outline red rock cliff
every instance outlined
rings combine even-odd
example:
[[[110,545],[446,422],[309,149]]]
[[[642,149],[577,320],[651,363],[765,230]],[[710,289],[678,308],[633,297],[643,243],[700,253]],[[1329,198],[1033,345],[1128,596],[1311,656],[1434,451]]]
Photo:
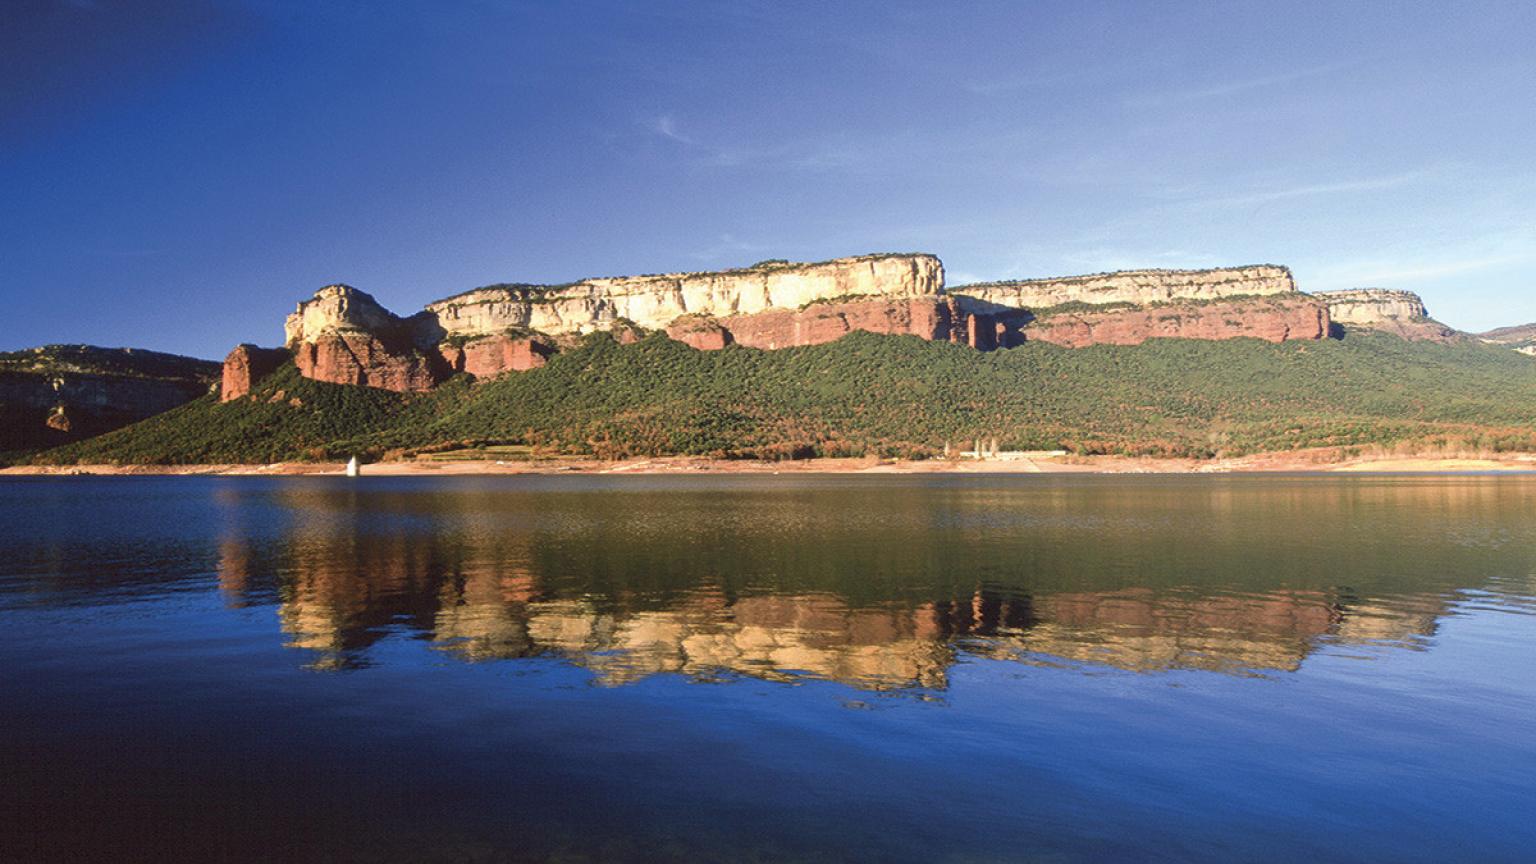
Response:
[[[786,309],[714,319],[695,318],[681,319],[668,328],[669,336],[701,350],[715,350],[732,343],[763,349],[773,349],[820,344],[833,341],[855,330],[891,335],[914,335],[932,341],[950,341],[956,338],[955,324],[959,317],[945,297],[904,300],[875,300],[812,304],[800,309]]]
[[[298,342],[293,347],[295,360],[301,374],[311,379],[330,383],[366,386],[400,392],[429,390],[448,376],[449,371],[440,357],[388,344],[376,335],[360,331],[338,331],[319,335],[311,342]]]
[[[282,349],[263,349],[251,344],[241,344],[231,351],[224,361],[222,369],[221,402],[229,402],[249,394],[256,383],[271,373],[289,359],[290,355]]]
[[[502,335],[478,339],[459,346],[439,346],[439,351],[446,365],[454,372],[464,372],[479,378],[494,377],[508,371],[523,371],[544,366],[554,349],[543,341],[531,338]]]
[[[1300,339],[1313,340],[1325,338],[1330,330],[1327,304],[1309,296],[1297,294],[1204,303],[1173,303],[1149,307],[1054,314],[1032,322],[1022,330],[1024,338],[1076,348],[1094,344],[1135,345],[1152,338],[1184,338],[1214,340],[1249,337],[1275,342]]]

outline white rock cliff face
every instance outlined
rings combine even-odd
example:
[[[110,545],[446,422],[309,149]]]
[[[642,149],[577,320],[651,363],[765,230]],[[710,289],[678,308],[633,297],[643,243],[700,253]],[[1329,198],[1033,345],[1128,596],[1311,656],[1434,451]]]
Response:
[[[1295,284],[1288,268],[1272,265],[1200,270],[1150,270],[1126,271],[1065,278],[979,283],[951,288],[952,293],[995,305],[1031,309],[1046,308],[1072,302],[1092,304],[1127,303],[1142,305],[1180,300],[1206,300],[1237,296],[1271,295],[1296,292]]]
[[[618,319],[627,319],[649,329],[663,329],[682,315],[729,316],[778,309],[794,309],[809,303],[840,298],[913,298],[943,294],[943,265],[931,255],[869,255],[809,264],[784,263],[722,272],[595,278],[561,286],[514,286],[479,289],[429,304],[423,312],[404,320],[392,315],[365,293],[344,285],[327,286],[299,305],[285,323],[286,344],[293,346],[339,330],[377,330],[409,323],[420,345],[432,344],[448,336],[470,337],[503,333],[509,328],[526,328],[552,335],[583,333],[610,328]]]
[[[340,330],[354,329],[371,331],[399,324],[399,319],[381,306],[370,295],[349,286],[340,284],[323,287],[309,300],[298,304],[295,312],[287,317],[285,324],[285,343],[291,346],[303,342],[313,342],[319,335]]]
[[[1318,292],[1314,295],[1328,304],[1331,319],[1337,323],[1357,325],[1370,325],[1390,321],[1418,321],[1428,318],[1428,313],[1421,298],[1412,292],[1384,289],[1368,288],[1342,291]]]
[[[446,334],[469,336],[501,332],[510,327],[528,328],[553,335],[606,329],[621,317],[649,329],[662,329],[682,315],[726,316],[797,307],[817,301],[855,297],[910,298],[940,294],[943,290],[943,267],[938,258],[926,255],[871,255],[810,264],[785,264],[719,272],[588,279],[565,286],[539,286],[480,289],[430,304],[426,308]]]

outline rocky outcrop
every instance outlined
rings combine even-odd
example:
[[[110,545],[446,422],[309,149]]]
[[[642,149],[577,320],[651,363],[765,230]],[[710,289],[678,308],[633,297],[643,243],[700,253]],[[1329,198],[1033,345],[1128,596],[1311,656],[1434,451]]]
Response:
[[[873,301],[813,304],[801,310],[769,313],[726,319],[724,323],[738,343],[753,347],[772,348],[830,342],[856,330],[889,335],[913,335],[926,340],[951,341],[954,337],[954,318],[950,305],[945,298],[924,298],[911,300]]]
[[[1326,303],[1299,293],[1292,297],[1279,296],[1195,303],[1173,303],[1142,308],[1071,312],[1044,316],[1029,323],[1022,332],[1025,339],[1076,347],[1098,344],[1135,345],[1152,338],[1181,338],[1215,340],[1248,337],[1274,342],[1323,339],[1329,332],[1329,315]]]
[[[0,452],[55,446],[109,431],[176,407],[209,392],[218,379],[219,363],[137,349],[112,349],[78,345],[53,345],[0,354]]]
[[[524,371],[543,366],[554,351],[553,347],[539,339],[502,334],[469,341],[460,345],[441,345],[439,351],[447,368],[454,372],[464,372],[479,378],[494,377],[509,371]]]
[[[398,392],[412,392],[429,390],[452,374],[439,354],[416,351],[410,346],[391,342],[376,334],[359,331],[337,331],[319,335],[312,341],[303,341],[292,346],[296,365],[302,375],[313,380],[339,384],[366,386]]]
[[[263,349],[251,344],[241,344],[231,351],[223,362],[220,395],[221,402],[228,402],[248,395],[257,383],[290,359],[291,355],[283,349]]]
[[[773,261],[738,270],[588,279],[565,285],[499,285],[478,289],[427,305],[427,318],[446,335],[474,336],[501,332],[509,328],[526,328],[553,335],[607,329],[621,318],[645,328],[664,329],[682,315],[700,315],[720,318],[802,307],[809,303],[865,297],[904,299],[939,295],[943,290],[943,265],[934,255],[869,255],[808,264]]]
[[[915,335],[926,340],[948,341],[952,338],[954,321],[949,303],[942,297],[907,300],[879,300],[814,303],[800,309],[770,311],[721,319],[689,319],[675,323],[668,331],[672,337],[702,349],[720,348],[729,343],[764,349],[771,349],[820,344],[833,341],[856,330],[891,335]]]
[[[676,319],[667,327],[666,331],[669,337],[699,350],[721,350],[732,341],[731,334],[713,317],[702,315],[685,315]]]
[[[1138,270],[1059,278],[978,283],[954,287],[950,292],[983,304],[1037,310],[1068,304],[1121,304],[1146,305],[1182,300],[1211,300],[1241,296],[1261,296],[1296,293],[1296,286],[1288,268],[1270,264],[1243,267],[1200,270]]]
[[[289,315],[285,322],[285,342],[290,348],[302,342],[313,342],[321,336],[340,331],[360,331],[374,333],[403,330],[406,323],[384,308],[369,294],[344,284],[333,284],[322,288],[309,300],[299,303],[294,313]]]
[[[1417,321],[1429,318],[1428,313],[1420,297],[1412,292],[1383,289],[1356,289],[1340,291],[1317,292],[1312,295],[1328,303],[1331,318],[1335,322],[1348,325],[1369,325],[1387,321]]]
[[[1430,318],[1422,300],[1417,294],[1405,291],[1375,288],[1360,289],[1326,292],[1318,292],[1313,295],[1327,303],[1332,321],[1337,324],[1352,327],[1384,331],[1411,340],[1448,342],[1458,340],[1463,334]]]

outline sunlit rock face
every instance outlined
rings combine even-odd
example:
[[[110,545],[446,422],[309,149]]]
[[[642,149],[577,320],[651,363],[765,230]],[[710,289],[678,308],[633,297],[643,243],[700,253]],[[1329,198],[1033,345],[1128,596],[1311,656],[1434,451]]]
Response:
[[[862,300],[812,303],[802,308],[773,310],[718,319],[704,316],[685,316],[675,320],[666,328],[670,337],[701,350],[717,350],[730,343],[768,350],[832,342],[856,330],[888,335],[912,335],[931,341],[964,341],[963,327],[957,335],[956,322],[964,319],[955,313],[948,298],[936,297],[906,300]]]
[[[474,339],[461,345],[446,344],[439,346],[438,351],[445,365],[454,372],[464,372],[479,378],[495,377],[509,371],[525,371],[545,365],[554,348],[543,340],[527,337],[516,337],[503,334]]]
[[[908,298],[937,295],[943,291],[943,267],[938,258],[928,255],[869,255],[809,264],[774,262],[738,270],[588,279],[562,286],[507,285],[479,289],[427,305],[426,310],[447,335],[476,335],[501,332],[509,328],[526,328],[553,335],[608,329],[616,322],[627,321],[649,329],[663,329],[682,315],[699,315],[720,318],[777,309],[795,309],[810,303],[857,297]]]
[[[287,317],[285,324],[285,343],[291,347],[301,342],[313,342],[321,336],[343,330],[357,330],[375,332],[400,327],[400,319],[381,306],[371,295],[347,285],[337,284],[323,287],[309,300],[299,303],[295,311]]]
[[[1332,320],[1342,324],[1355,325],[1369,325],[1389,321],[1421,321],[1429,316],[1421,297],[1411,292],[1371,288],[1340,291],[1318,292],[1313,295],[1328,304]]]
[[[1274,341],[1325,338],[1330,326],[1326,304],[1297,292],[1288,269],[1269,265],[1205,270],[1144,270],[1057,279],[983,283],[945,293],[943,264],[933,255],[882,253],[807,264],[772,261],[737,270],[591,279],[555,286],[506,284],[481,288],[439,301],[407,319],[390,313],[365,293],[345,285],[326,286],[288,317],[284,333],[302,374],[317,380],[405,391],[430,389],[455,372],[487,377],[540,367],[559,345],[588,332],[606,330],[628,342],[653,329],[700,350],[720,350],[731,344],[768,350],[828,343],[855,331],[961,343],[982,351],[1016,346],[1032,339],[1075,347],[1097,344],[1133,345],[1155,337],[1222,339],[1246,336]]]
[[[1342,291],[1320,292],[1314,295],[1328,304],[1331,317],[1334,323],[1356,328],[1384,331],[1412,340],[1446,342],[1458,340],[1463,334],[1431,318],[1421,298],[1412,292],[1386,289],[1369,288]]]
[[[372,387],[399,392],[429,391],[449,375],[440,358],[388,342],[373,333],[357,331],[338,331],[319,335],[312,341],[299,342],[293,345],[295,361],[301,374],[310,379],[332,383]]]
[[[1068,303],[1145,305],[1182,300],[1211,300],[1239,296],[1254,296],[1295,293],[1297,289],[1288,268],[1271,265],[1199,270],[1138,270],[1059,278],[979,283],[953,287],[952,292],[985,304],[1031,309],[1043,309]]]
[[[1292,340],[1317,340],[1328,336],[1330,323],[1328,306],[1320,300],[1298,294],[1294,296],[1280,296],[1199,303],[1174,303],[1158,306],[1097,312],[1091,311],[1056,314],[1031,322],[1024,331],[1024,338],[1072,347],[1100,344],[1135,345],[1152,338],[1182,338],[1214,340],[1248,337],[1277,343]]]

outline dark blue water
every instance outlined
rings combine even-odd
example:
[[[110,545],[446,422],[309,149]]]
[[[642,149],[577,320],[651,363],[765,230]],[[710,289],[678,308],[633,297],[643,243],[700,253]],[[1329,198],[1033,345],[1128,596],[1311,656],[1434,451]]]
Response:
[[[1244,478],[281,478],[80,478],[0,480],[0,859],[20,861],[1269,861],[1532,862],[1536,848],[1536,481],[1512,477],[1296,477]]]

